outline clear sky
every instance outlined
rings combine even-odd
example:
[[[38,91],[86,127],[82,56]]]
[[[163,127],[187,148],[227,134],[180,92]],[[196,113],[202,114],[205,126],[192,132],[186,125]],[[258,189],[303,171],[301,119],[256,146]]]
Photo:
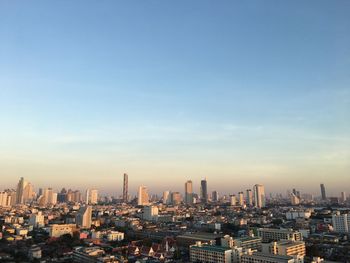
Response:
[[[201,178],[207,177],[209,189],[227,193],[235,193],[258,183],[264,184],[267,191],[283,192],[294,187],[318,194],[321,181],[334,195],[350,188],[350,0],[326,1],[203,1],[69,1],[30,1],[2,0],[0,7],[0,188],[13,187],[21,175],[38,187],[68,187],[77,188],[94,187],[106,192],[122,192],[122,173],[128,172],[132,192],[141,184],[147,185],[152,192],[169,189],[183,191],[185,181],[192,178],[196,192]]]

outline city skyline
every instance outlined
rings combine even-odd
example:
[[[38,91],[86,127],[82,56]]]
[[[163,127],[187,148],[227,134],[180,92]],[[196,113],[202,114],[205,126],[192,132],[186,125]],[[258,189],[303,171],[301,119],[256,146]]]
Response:
[[[71,185],[69,187],[62,184],[59,188],[54,188],[50,186],[41,187],[37,187],[31,182],[25,180],[26,178],[21,177],[14,187],[3,187],[0,191],[6,190],[15,191],[17,201],[23,199],[23,190],[27,197],[23,200],[31,200],[34,193],[37,199],[41,194],[45,195],[45,191],[49,191],[56,194],[62,191],[72,190],[73,191],[79,191],[79,199],[89,202],[93,199],[92,204],[96,203],[97,196],[112,197],[119,199],[125,203],[129,202],[131,198],[138,198],[141,192],[145,193],[147,199],[154,195],[163,196],[167,192],[169,196],[173,193],[180,193],[182,200],[185,204],[191,204],[194,200],[194,195],[197,195],[198,201],[206,203],[209,199],[212,200],[214,194],[217,195],[215,199],[219,196],[234,196],[238,201],[242,193],[245,202],[252,205],[261,206],[265,205],[264,201],[258,201],[254,204],[254,200],[259,200],[261,195],[264,200],[278,196],[283,196],[287,198],[292,194],[297,195],[299,199],[304,195],[310,196],[324,200],[335,197],[340,199],[350,198],[350,194],[345,190],[330,191],[322,182],[319,186],[319,192],[315,191],[311,192],[298,188],[298,192],[294,186],[274,192],[265,189],[266,185],[260,184],[248,185],[246,189],[240,185],[236,185],[237,189],[226,192],[221,192],[209,186],[206,178],[199,181],[196,188],[196,182],[189,180],[183,182],[184,187],[181,191],[177,188],[164,186],[161,190],[154,190],[151,184],[133,186],[130,188],[135,190],[130,191],[128,181],[128,173],[122,173],[122,183],[119,188],[109,192],[104,189],[76,187]],[[205,199],[203,199],[203,182],[207,193]],[[124,188],[125,178],[128,184]],[[127,196],[124,195],[126,189]],[[327,198],[325,195],[327,192]]]
[[[182,193],[186,180],[192,180],[195,191],[199,192],[200,180],[208,178],[207,194],[215,191],[227,193],[244,191],[256,184],[263,184],[267,193],[295,187],[303,192],[319,193],[320,182],[326,185],[328,194],[334,195],[349,189],[350,153],[350,81],[349,77],[350,35],[349,1],[329,1],[287,2],[282,5],[272,1],[260,1],[233,3],[225,0],[219,4],[208,1],[165,3],[98,3],[76,1],[68,6],[65,2],[45,3],[21,3],[17,1],[1,1],[0,6],[0,160],[1,188],[13,188],[20,177],[29,178],[34,186],[58,188],[65,184],[86,189],[98,189],[112,194],[122,192],[121,174],[129,173],[129,193],[135,193],[140,185],[146,185],[150,192],[161,192],[170,187]]]

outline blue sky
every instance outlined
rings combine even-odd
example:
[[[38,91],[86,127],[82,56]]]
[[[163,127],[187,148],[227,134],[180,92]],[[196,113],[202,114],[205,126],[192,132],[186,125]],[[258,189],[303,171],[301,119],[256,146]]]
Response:
[[[257,183],[265,184],[268,191],[281,191],[294,187],[317,193],[321,181],[335,194],[349,188],[350,154],[350,1],[102,1],[0,1],[0,171],[3,187],[13,186],[21,175],[39,186],[65,186],[68,182],[72,187],[81,188],[95,186],[106,192],[120,192],[122,173],[128,171],[133,190],[140,184],[145,184],[154,192],[168,189],[183,190],[183,184],[188,178],[198,183],[203,176],[208,178],[210,189],[228,193],[239,191]]]

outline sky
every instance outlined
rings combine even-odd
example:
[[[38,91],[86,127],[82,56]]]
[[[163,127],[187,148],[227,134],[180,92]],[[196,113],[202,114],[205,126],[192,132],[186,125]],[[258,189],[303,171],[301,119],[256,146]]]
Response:
[[[209,191],[217,190],[223,193],[236,193],[259,183],[265,185],[266,192],[282,192],[294,188],[319,195],[319,183],[325,183],[327,191],[336,196],[350,188],[350,1],[275,1],[268,0],[236,1],[92,1],[30,1],[2,0],[0,6],[0,188],[14,188],[21,175],[38,187],[71,188],[75,189],[96,188],[103,192],[119,195],[122,190],[122,174],[128,172],[131,193],[140,185],[146,185],[152,193],[165,190],[184,191],[184,181],[191,179],[197,193],[201,179],[207,178]]]

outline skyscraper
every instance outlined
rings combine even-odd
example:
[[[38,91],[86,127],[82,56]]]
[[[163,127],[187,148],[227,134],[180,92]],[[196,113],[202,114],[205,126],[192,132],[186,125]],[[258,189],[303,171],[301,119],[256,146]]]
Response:
[[[163,204],[169,204],[170,202],[170,191],[164,191],[163,194],[163,199],[162,197]]]
[[[205,179],[201,180],[200,196],[201,200],[203,203],[207,203],[208,201],[207,183],[207,181],[208,180]]]
[[[16,204],[23,204],[33,199],[34,192],[33,187],[30,182],[25,181],[23,177],[21,177],[20,180],[17,185],[16,192]]]
[[[327,199],[326,194],[326,192],[324,184],[322,184],[324,183],[320,184],[321,192],[321,196],[322,200],[326,200]]]
[[[82,207],[81,207],[78,212],[76,216],[76,223],[79,227],[84,228],[89,228],[91,227],[92,219],[92,207],[87,205]]]
[[[253,189],[254,193],[254,206],[258,208],[262,208],[265,207],[265,193],[264,186],[262,185],[256,184]]]
[[[238,204],[241,206],[245,205],[244,204],[244,196],[243,192],[239,192],[238,195]]]
[[[138,205],[148,205],[149,203],[149,197],[147,187],[143,186],[140,186],[138,192]]]
[[[213,191],[212,193],[212,197],[211,198],[212,202],[218,202],[219,200],[219,195],[218,191]]]
[[[128,202],[128,174],[124,173],[123,178],[123,202],[126,203]]]
[[[185,184],[185,203],[188,205],[192,205],[193,203],[193,185],[191,180],[188,180]]]
[[[253,194],[251,189],[247,189],[246,192],[246,202],[247,206],[252,206],[253,204]]]
[[[347,201],[346,192],[341,192],[341,198],[340,199],[342,203],[345,203]]]
[[[89,200],[89,204],[97,204],[98,202],[98,190],[96,189],[92,189],[91,191],[90,189]]]

